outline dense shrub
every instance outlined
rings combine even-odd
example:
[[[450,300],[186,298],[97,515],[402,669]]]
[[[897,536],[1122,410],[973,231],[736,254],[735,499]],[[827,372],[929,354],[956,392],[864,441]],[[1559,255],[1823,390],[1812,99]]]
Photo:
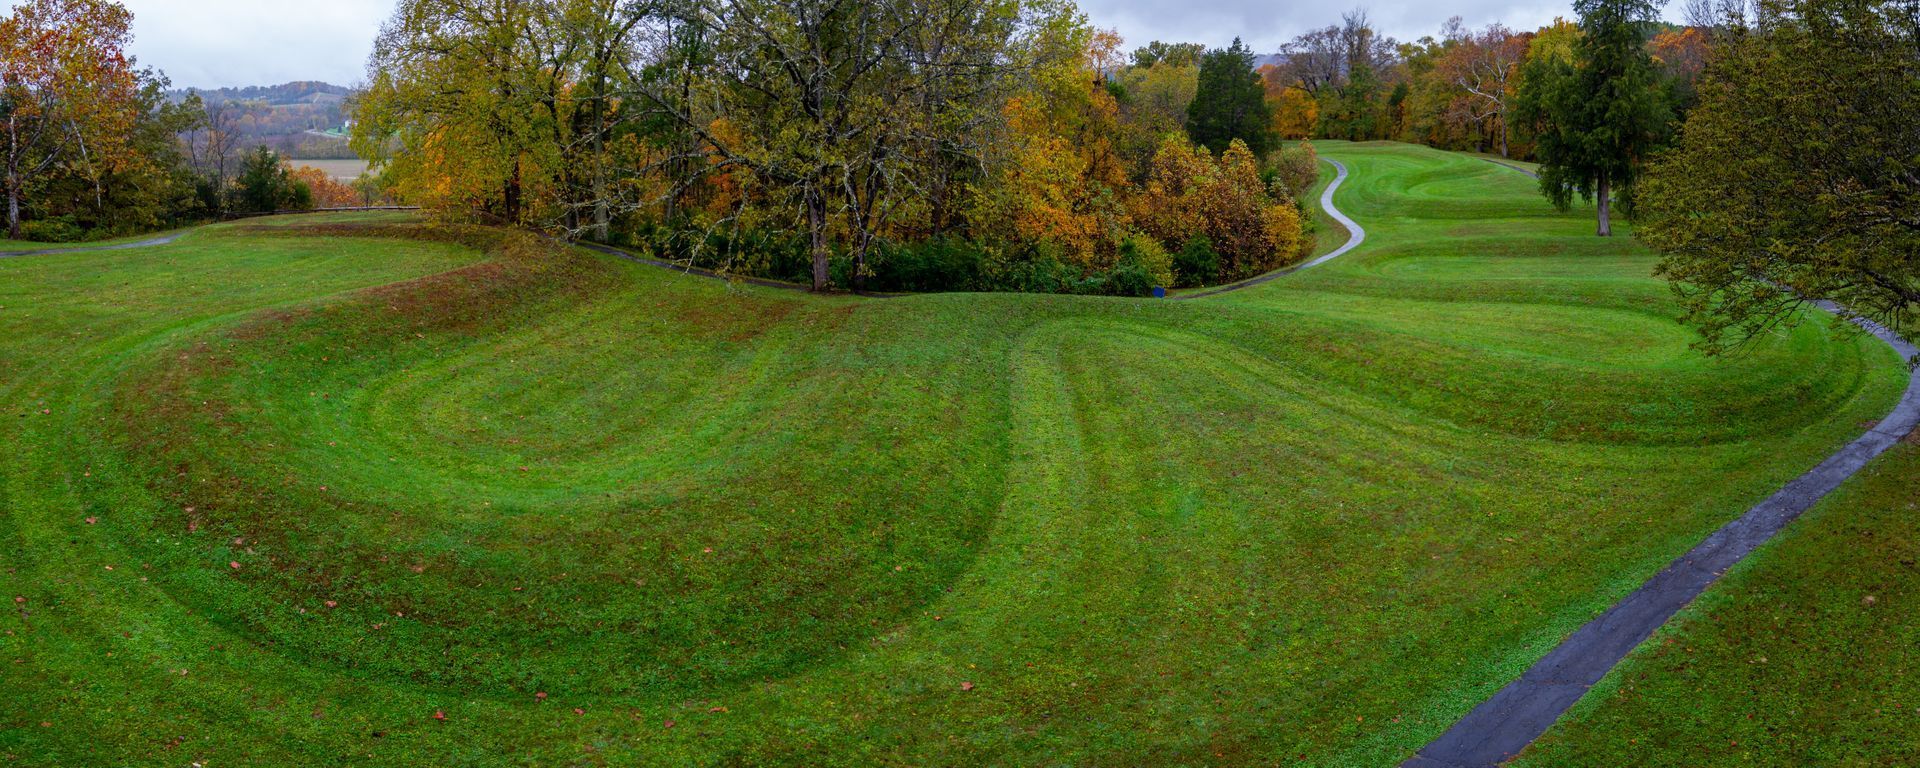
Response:
[[[1302,141],[1296,145],[1282,149],[1269,157],[1268,167],[1275,180],[1282,185],[1290,199],[1303,199],[1319,179],[1319,163],[1316,151],[1310,142]]]
[[[1157,287],[1167,287],[1173,283],[1172,259],[1165,249],[1152,237],[1137,232],[1124,237],[1119,247],[1119,257],[1113,270],[1106,275],[1103,293],[1122,296],[1147,296]]]
[[[990,245],[955,237],[938,237],[918,242],[882,242],[869,251],[865,289],[880,292],[994,291],[1102,295],[1147,296],[1155,288],[1175,285],[1175,258],[1154,237],[1133,232],[1114,245],[1115,259],[1109,269],[1091,269],[1070,259],[1058,246],[1046,243],[1011,247]],[[810,257],[805,239],[793,233],[648,224],[611,234],[611,244],[641,250],[654,257],[735,274],[802,283],[810,280]],[[843,253],[830,259],[830,269],[835,285],[852,285],[852,261]]]
[[[86,239],[86,232],[77,223],[72,214],[53,218],[25,220],[21,224],[21,238],[31,242],[64,243],[76,242]],[[0,228],[0,234],[4,234],[4,230]]]
[[[1211,283],[1217,279],[1219,272],[1219,255],[1214,249],[1210,240],[1203,234],[1195,234],[1186,241],[1174,257],[1174,268],[1176,284],[1182,287],[1192,287]]]
[[[957,238],[938,237],[916,243],[890,243],[874,248],[869,255],[868,264],[872,274],[867,281],[867,286],[875,290],[921,292],[964,290],[990,290],[994,287],[983,278],[985,255],[979,245]]]

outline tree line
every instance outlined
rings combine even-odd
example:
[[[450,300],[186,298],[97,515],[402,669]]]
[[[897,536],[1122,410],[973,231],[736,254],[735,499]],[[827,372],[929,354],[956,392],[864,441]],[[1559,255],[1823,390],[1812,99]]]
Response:
[[[1543,162],[1542,190],[1563,209],[1577,196],[1598,202],[1598,234],[1611,234],[1612,202],[1617,198],[1631,206],[1634,174],[1646,159],[1670,143],[1695,99],[1695,84],[1703,72],[1715,26],[1710,5],[1685,27],[1658,21],[1659,6],[1650,0],[1575,0],[1575,20],[1559,19],[1534,31],[1515,30],[1497,22],[1474,30],[1454,16],[1437,34],[1403,43],[1376,32],[1363,11],[1348,12],[1339,24],[1303,33],[1282,48],[1280,63],[1262,70],[1277,133],[1290,138],[1393,139],[1448,149],[1487,152],[1510,158]]]
[[[1093,28],[1071,4],[1048,0],[404,0],[377,40],[366,91],[356,103],[355,147],[379,162],[393,194],[447,215],[546,228],[725,269],[804,281],[817,288],[992,289],[1139,294],[1154,287],[1247,277],[1296,260],[1313,242],[1282,165],[1297,160],[1273,151],[1262,87],[1245,47],[1187,52],[1150,66],[1127,62],[1117,35]]]
[[[1374,33],[1362,12],[1297,38],[1283,50],[1283,63],[1264,71],[1276,131],[1287,136],[1402,140],[1539,160],[1542,193],[1564,210],[1577,198],[1595,202],[1600,235],[1609,235],[1615,204],[1641,220],[1636,235],[1663,254],[1658,270],[1669,278],[1709,353],[1725,352],[1799,318],[1808,301],[1833,300],[1846,316],[1871,318],[1909,335],[1920,309],[1920,94],[1920,3],[1913,0],[1686,0],[1684,27],[1661,23],[1653,0],[1574,0],[1575,16],[1529,33],[1494,25],[1472,32],[1453,20],[1438,36],[1403,45]]]
[[[122,4],[108,0],[27,0],[0,18],[0,196],[5,200],[4,234],[11,239],[63,242],[169,228],[237,212],[355,203],[368,198],[372,190],[354,190],[313,170],[291,168],[277,152],[255,150],[198,97],[171,98],[168,79],[156,70],[140,67],[128,53],[133,16]]]
[[[485,220],[622,244],[709,266],[806,281],[818,288],[1020,290],[1126,294],[1239,279],[1301,258],[1315,239],[1300,203],[1319,175],[1309,138],[1398,139],[1540,161],[1542,191],[1559,206],[1594,199],[1604,235],[1614,206],[1634,215],[1711,349],[1725,349],[1792,319],[1802,302],[1828,298],[1901,329],[1920,306],[1920,124],[1920,3],[1915,0],[1687,0],[1685,26],[1661,23],[1651,0],[1576,0],[1575,17],[1528,32],[1450,22],[1437,35],[1404,44],[1377,33],[1359,11],[1289,42],[1277,65],[1258,70],[1248,47],[1153,41],[1133,49],[1062,0],[403,0],[377,40],[367,89],[355,96],[355,149],[381,166],[377,189],[350,190],[244,144],[204,101],[166,99],[166,78],[126,56],[131,15],[111,0],[28,0],[0,21],[0,175],[9,236],[61,239],[152,229],[242,208],[284,208],[392,194],[448,217]]]

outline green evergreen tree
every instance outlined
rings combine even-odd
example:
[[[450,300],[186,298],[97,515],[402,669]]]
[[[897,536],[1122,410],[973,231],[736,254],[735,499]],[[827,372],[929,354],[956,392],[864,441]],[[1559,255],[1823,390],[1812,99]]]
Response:
[[[256,213],[286,210],[305,210],[313,208],[311,190],[303,183],[294,179],[278,153],[262,145],[244,159],[241,173],[236,182],[237,210]]]
[[[1647,154],[1653,149],[1669,114],[1659,78],[1645,49],[1648,32],[1658,15],[1658,5],[1651,0],[1575,0],[1582,33],[1570,62],[1553,57],[1530,60],[1516,103],[1516,116],[1535,130],[1542,190],[1558,208],[1567,209],[1575,195],[1597,201],[1598,236],[1611,236],[1611,207],[1614,191],[1630,189]]]
[[[1189,109],[1188,131],[1193,141],[1216,153],[1224,152],[1234,139],[1242,140],[1257,156],[1264,156],[1275,144],[1270,113],[1261,76],[1254,67],[1254,54],[1236,37],[1230,48],[1210,50],[1201,60],[1198,76],[1198,89]]]

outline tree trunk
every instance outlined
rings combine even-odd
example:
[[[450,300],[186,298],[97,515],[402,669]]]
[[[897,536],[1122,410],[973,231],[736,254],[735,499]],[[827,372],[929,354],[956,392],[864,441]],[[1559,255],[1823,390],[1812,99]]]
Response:
[[[595,240],[599,242],[608,242],[610,231],[610,216],[606,177],[606,165],[604,141],[604,114],[598,118],[602,125],[596,127],[595,143],[594,196],[593,231]]]
[[[7,181],[8,213],[8,238],[18,240],[21,236],[20,205],[20,185],[15,178],[10,177]]]
[[[1610,237],[1612,233],[1610,220],[1611,200],[1611,187],[1609,177],[1605,174],[1601,174],[1598,181],[1597,196],[1597,213],[1598,223],[1597,234],[1601,237]]]
[[[829,249],[827,240],[826,201],[818,188],[809,188],[805,194],[805,198],[810,234],[813,279],[812,290],[823,291],[827,289],[829,281]]]
[[[606,96],[607,80],[604,66],[597,68],[594,137],[594,173],[593,186],[594,202],[593,225],[594,239],[599,242],[607,242],[609,238],[610,220],[607,181],[605,136],[607,131],[607,101]]]
[[[19,144],[17,115],[10,110],[8,122],[8,132],[6,190],[8,198],[8,238],[15,240],[20,239],[20,203],[19,199],[21,192],[20,165],[22,154]]]
[[[857,293],[863,292],[865,288],[865,258],[870,246],[872,238],[870,234],[863,232],[857,237],[852,260],[852,289]]]
[[[506,184],[503,195],[504,217],[508,226],[517,226],[520,222],[521,194],[521,171],[519,161],[516,157],[512,173]]]
[[[1510,131],[1504,113],[1501,117],[1500,138],[1500,153],[1503,159],[1510,159],[1509,148],[1509,139]]]

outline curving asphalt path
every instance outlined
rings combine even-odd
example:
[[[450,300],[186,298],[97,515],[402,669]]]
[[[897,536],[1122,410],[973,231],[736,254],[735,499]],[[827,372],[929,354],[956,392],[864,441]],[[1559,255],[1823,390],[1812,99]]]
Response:
[[[188,229],[141,241],[90,247],[67,247],[20,251],[0,251],[0,258],[7,258],[27,256],[124,250],[164,245],[172,243],[193,230]]]
[[[1346,227],[1350,234],[1348,241],[1336,250],[1306,262],[1277,270],[1241,282],[1197,292],[1170,297],[1177,300],[1197,299],[1240,290],[1271,281],[1280,277],[1321,265],[1353,250],[1364,242],[1366,235],[1365,230],[1356,222],[1335,207],[1333,200],[1335,193],[1348,177],[1349,173],[1347,167],[1339,161],[1323,157],[1322,159],[1334,166],[1337,172],[1335,179],[1326,187],[1321,197],[1321,206],[1328,215]]]
[[[1624,658],[1727,571],[1920,425],[1920,369],[1915,369],[1905,392],[1890,414],[1856,440],[1713,534],[1555,647],[1521,676],[1485,701],[1400,766],[1404,768],[1490,768],[1511,759],[1542,735],[1558,718]],[[1890,346],[1910,364],[1920,357],[1920,349],[1880,324],[1857,317],[1851,321]],[[1843,316],[1846,310],[1830,301],[1813,302],[1827,312]],[[1493,163],[1537,178],[1537,173],[1489,159]]]

